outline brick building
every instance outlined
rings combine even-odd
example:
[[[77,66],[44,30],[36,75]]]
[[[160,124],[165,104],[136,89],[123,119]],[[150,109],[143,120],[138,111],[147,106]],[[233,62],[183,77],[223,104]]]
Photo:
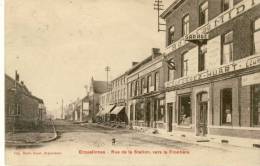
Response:
[[[168,70],[167,82],[165,82],[166,94],[167,124],[168,131],[179,131],[203,136],[210,135],[232,136],[248,138],[260,138],[260,31],[260,2],[255,0],[176,0],[163,12],[161,16],[166,22],[166,46],[165,50],[167,59],[173,61],[175,65],[175,70]]]
[[[166,128],[165,100],[164,87],[165,70],[166,68],[164,64],[164,58],[159,49],[153,48],[152,51],[152,55],[145,59],[141,62],[137,64],[127,71],[127,86],[128,92],[127,90],[128,96],[128,117],[131,124],[135,127],[149,127]]]
[[[27,130],[34,129],[41,121],[45,120],[46,116],[46,108],[42,99],[39,98],[32,95],[31,93],[22,81],[20,83],[18,75],[16,75],[16,79],[14,79],[7,75],[5,75],[5,125],[6,131]]]

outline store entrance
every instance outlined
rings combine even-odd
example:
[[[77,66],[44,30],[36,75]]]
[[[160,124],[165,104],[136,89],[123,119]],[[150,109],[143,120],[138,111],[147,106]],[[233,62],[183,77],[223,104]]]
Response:
[[[207,119],[208,115],[208,94],[204,92],[205,93],[200,93],[198,96],[198,108],[197,106],[198,110],[198,134],[201,136],[206,136],[207,134],[207,127],[208,117]]]

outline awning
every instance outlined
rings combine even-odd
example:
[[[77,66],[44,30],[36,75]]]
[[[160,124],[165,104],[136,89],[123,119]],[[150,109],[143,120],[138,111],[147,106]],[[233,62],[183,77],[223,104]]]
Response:
[[[115,114],[116,115],[122,111],[125,107],[126,106],[117,106],[111,113],[111,114]]]
[[[109,113],[114,107],[116,105],[108,105],[110,106],[106,107],[107,108],[103,110],[100,114],[100,115],[104,115]]]

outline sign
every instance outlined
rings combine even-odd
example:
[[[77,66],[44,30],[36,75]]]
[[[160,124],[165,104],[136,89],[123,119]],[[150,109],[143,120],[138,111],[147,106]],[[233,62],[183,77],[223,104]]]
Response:
[[[88,110],[89,108],[89,103],[87,102],[83,102],[83,110]]]
[[[203,40],[205,40],[209,39],[209,35],[207,34],[189,34],[187,35],[185,35],[184,38],[186,41]]]
[[[176,70],[176,67],[174,59],[173,58],[169,60],[168,59],[167,64],[169,69],[172,70]]]
[[[210,31],[216,28],[234,18],[248,10],[254,7],[260,3],[260,1],[258,0],[245,0],[241,2],[234,6],[234,8],[230,9],[211,20],[206,24],[198,28],[192,32],[190,33],[193,34],[206,34]],[[183,37],[179,39],[179,40],[167,47],[165,51],[167,54],[187,44],[189,42],[185,40],[185,37]]]
[[[242,76],[242,81],[241,79],[242,85],[243,86],[253,85],[256,84],[260,84],[260,73],[253,73],[255,74],[245,75],[247,76]]]
[[[207,70],[203,72],[201,72],[195,75],[183,77],[172,81],[166,82],[165,85],[166,87],[170,87],[187,83],[207,78],[212,77],[226,73],[227,73],[243,69],[250,68],[255,66],[260,65],[260,56],[258,55],[254,55],[256,56],[251,56],[235,61],[232,63],[225,65],[223,65],[215,69],[211,70]]]
[[[174,91],[170,91],[172,92],[166,92],[166,98],[165,96],[166,103],[171,103],[176,101],[176,92]]]

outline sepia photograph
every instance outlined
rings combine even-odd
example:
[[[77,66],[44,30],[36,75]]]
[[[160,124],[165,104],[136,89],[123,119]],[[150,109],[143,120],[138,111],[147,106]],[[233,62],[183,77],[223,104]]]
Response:
[[[3,119],[4,165],[11,166],[178,166],[260,166],[260,0],[22,0],[4,0],[0,4],[3,8],[4,46],[3,99]]]

